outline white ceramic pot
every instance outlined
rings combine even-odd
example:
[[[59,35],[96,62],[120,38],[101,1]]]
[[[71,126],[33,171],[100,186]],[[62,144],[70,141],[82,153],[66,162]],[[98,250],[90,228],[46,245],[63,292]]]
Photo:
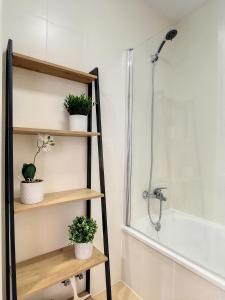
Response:
[[[38,181],[34,182],[21,182],[20,187],[21,198],[21,202],[24,204],[33,204],[38,203],[42,201],[44,197],[43,182],[44,181]]]
[[[90,241],[89,243],[76,243],[74,246],[75,252],[75,256],[77,259],[84,260],[91,258],[93,251],[93,245]]]
[[[87,131],[87,116],[83,115],[70,115],[69,124],[70,122],[70,130],[75,131]]]

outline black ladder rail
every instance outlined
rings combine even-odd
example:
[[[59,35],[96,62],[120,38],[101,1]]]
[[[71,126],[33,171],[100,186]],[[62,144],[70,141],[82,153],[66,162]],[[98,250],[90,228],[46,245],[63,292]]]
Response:
[[[104,195],[101,199],[102,221],[103,236],[104,248],[104,254],[108,259],[106,263],[105,261],[105,270],[106,286],[107,300],[112,300],[111,284],[110,267],[109,251],[108,234],[107,216],[106,201],[105,185],[104,164],[103,153],[102,132],[101,115],[100,96],[99,81],[99,77],[98,68],[94,68],[90,73],[97,76],[97,77],[94,82],[95,89],[96,111],[96,115],[97,131],[101,134],[97,137],[98,147],[99,168],[100,184],[100,192],[104,194]]]
[[[15,245],[14,213],[14,188],[13,165],[13,49],[12,40],[9,40],[7,48],[6,65],[6,117],[5,140],[5,205],[6,239],[6,292],[7,300],[17,300],[16,272]]]
[[[87,188],[91,188],[92,180],[92,139],[93,138],[89,137],[87,139]],[[90,270],[87,270],[86,273],[86,290],[89,294],[90,292]],[[88,118],[87,131],[90,132],[92,131],[92,108],[88,116]],[[87,200],[86,203],[86,212],[87,218],[90,218],[91,216],[91,200]],[[91,99],[92,97],[92,83],[89,83],[88,86],[88,95]]]

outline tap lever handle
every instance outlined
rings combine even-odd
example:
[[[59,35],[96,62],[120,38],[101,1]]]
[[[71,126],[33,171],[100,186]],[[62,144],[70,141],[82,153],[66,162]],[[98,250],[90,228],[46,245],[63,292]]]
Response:
[[[166,190],[168,188],[166,187],[158,187],[154,189],[154,191],[159,192],[163,191],[161,190]]]

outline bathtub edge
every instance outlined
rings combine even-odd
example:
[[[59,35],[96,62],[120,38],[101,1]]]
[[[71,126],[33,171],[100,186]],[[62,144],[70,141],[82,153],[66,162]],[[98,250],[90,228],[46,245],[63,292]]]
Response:
[[[162,245],[161,245],[137,230],[128,226],[122,224],[121,228],[124,233],[128,234],[137,240],[157,251],[163,255],[167,257],[173,261],[179,264],[185,268],[201,277],[209,282],[214,285],[225,291],[225,280],[219,276],[218,276],[194,263],[171,250]]]

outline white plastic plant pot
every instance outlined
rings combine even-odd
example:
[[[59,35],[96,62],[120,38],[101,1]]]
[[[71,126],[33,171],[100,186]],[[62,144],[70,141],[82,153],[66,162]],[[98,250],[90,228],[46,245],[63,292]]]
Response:
[[[75,251],[75,256],[77,259],[84,260],[91,258],[93,251],[93,245],[90,241],[89,243],[77,243],[74,245]]]
[[[44,180],[38,180],[40,181],[28,182],[24,182],[26,181],[21,182],[20,188],[21,198],[21,202],[24,204],[35,204],[40,202],[43,201],[44,196],[43,181]]]
[[[70,130],[73,131],[87,131],[87,116],[83,115],[70,115],[69,124],[70,122]]]

